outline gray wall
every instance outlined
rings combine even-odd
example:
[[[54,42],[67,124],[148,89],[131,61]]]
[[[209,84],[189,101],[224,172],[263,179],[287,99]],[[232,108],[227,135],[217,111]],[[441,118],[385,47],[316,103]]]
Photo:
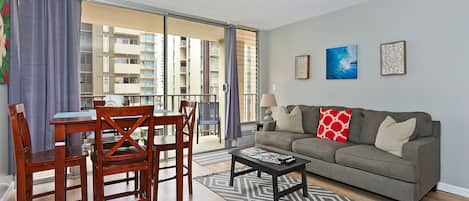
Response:
[[[291,104],[330,105],[343,105],[394,111],[425,111],[431,113],[434,120],[442,120],[442,182],[469,189],[469,157],[469,139],[468,135],[469,121],[469,99],[467,79],[469,72],[469,0],[373,0],[366,3],[325,15],[275,29],[260,35],[263,43],[260,50],[263,92],[268,91],[274,92],[280,105]],[[358,80],[326,80],[325,63],[325,49],[350,44],[358,44],[359,64]],[[407,40],[408,75],[380,77],[379,44],[397,40]],[[294,56],[303,54],[311,54],[311,79],[304,81],[294,80]]]
[[[7,106],[8,100],[8,89],[7,85],[0,85],[0,140],[0,176],[7,175],[8,171],[8,137],[9,133],[8,126],[8,110]]]

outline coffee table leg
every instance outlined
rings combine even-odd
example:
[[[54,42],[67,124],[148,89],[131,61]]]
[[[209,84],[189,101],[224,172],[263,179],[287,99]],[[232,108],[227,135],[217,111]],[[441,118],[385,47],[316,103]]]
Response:
[[[308,191],[307,184],[308,186],[307,181],[307,177],[306,172],[304,167],[301,172],[302,176],[302,181],[303,191],[303,195],[304,197],[308,197]]]
[[[258,169],[257,174],[258,178],[261,178],[261,171],[259,170]]]
[[[278,201],[279,199],[278,184],[278,179],[276,175],[272,175],[273,185],[273,191],[274,201]]]
[[[233,186],[234,181],[235,165],[236,159],[235,161],[235,156],[232,156],[231,166],[230,177],[230,186]]]

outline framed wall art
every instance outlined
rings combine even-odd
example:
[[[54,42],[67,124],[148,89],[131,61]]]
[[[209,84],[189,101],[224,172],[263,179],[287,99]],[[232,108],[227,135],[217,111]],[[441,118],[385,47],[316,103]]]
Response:
[[[298,80],[305,80],[309,79],[310,73],[310,55],[302,55],[300,56],[296,56],[295,59],[295,79]]]
[[[380,45],[381,68],[381,76],[396,75],[405,75],[407,70],[406,63],[406,41],[396,41],[394,42],[384,43]]]
[[[358,45],[349,45],[351,46],[346,46],[326,49],[326,77],[328,80],[337,79],[357,79],[358,69]]]

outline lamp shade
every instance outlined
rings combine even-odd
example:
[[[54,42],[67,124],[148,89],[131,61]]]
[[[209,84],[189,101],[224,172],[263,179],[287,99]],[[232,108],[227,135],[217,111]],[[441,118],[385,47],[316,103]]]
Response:
[[[266,93],[267,94],[263,94],[261,99],[260,106],[263,107],[270,107],[277,106],[277,104],[274,94]]]

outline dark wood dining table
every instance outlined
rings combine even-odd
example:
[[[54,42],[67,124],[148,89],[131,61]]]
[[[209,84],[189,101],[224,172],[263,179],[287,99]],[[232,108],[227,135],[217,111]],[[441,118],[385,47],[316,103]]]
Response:
[[[96,113],[92,111],[86,112],[73,112],[57,113],[49,123],[54,126],[55,142],[55,201],[66,201],[65,182],[65,161],[66,139],[67,135],[90,131],[94,131],[96,126]],[[156,125],[176,125],[176,144],[177,148],[176,153],[176,194],[177,201],[183,201],[183,126],[184,116],[182,113],[172,112],[161,112],[155,111],[154,116]],[[116,120],[120,125],[132,124],[137,117],[129,117]]]

